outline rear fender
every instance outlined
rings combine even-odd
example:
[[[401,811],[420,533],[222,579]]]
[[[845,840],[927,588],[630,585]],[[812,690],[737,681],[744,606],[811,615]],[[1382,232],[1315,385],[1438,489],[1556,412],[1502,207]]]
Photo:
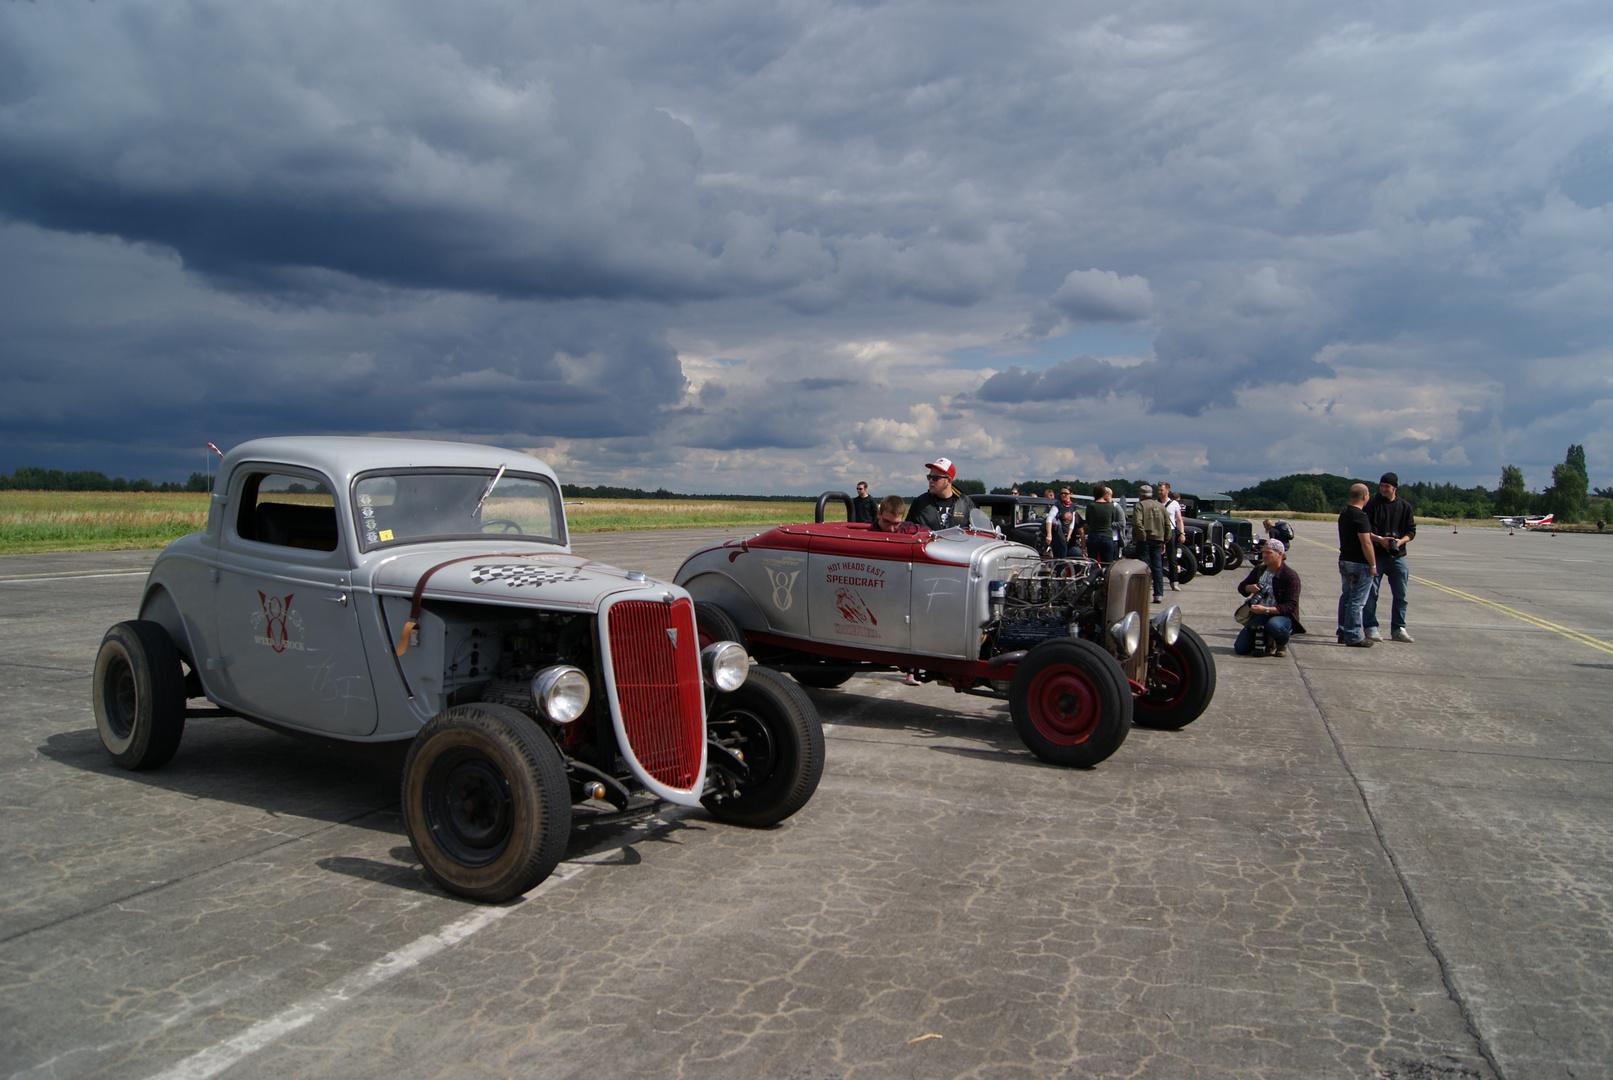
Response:
[[[191,636],[175,602],[166,588],[160,585],[155,585],[149,588],[142,602],[139,614],[140,619],[158,623],[166,630],[175,647],[191,668],[196,670],[195,653],[191,643]]]

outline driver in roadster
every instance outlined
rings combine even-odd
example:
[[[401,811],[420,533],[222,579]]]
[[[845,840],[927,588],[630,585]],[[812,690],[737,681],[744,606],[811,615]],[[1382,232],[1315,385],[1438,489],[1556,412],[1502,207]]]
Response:
[[[905,502],[900,496],[895,494],[884,497],[879,506],[875,522],[875,531],[893,533],[900,531],[905,509]]]
[[[939,457],[930,463],[926,463],[928,490],[914,499],[906,515],[906,520],[926,527],[933,531],[969,524],[972,513],[976,508],[968,496],[952,487],[956,476],[956,466],[947,457]]]

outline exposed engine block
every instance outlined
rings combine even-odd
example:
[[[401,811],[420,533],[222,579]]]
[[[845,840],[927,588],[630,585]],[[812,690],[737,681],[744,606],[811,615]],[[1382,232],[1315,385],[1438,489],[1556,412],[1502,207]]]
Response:
[[[1083,616],[1092,613],[1097,599],[1094,593],[1102,587],[1104,575],[1096,562],[1083,559],[1047,561],[1016,573],[1006,582],[993,582],[993,623],[990,631],[994,636],[994,654],[1031,648],[1050,638],[1078,636]]]

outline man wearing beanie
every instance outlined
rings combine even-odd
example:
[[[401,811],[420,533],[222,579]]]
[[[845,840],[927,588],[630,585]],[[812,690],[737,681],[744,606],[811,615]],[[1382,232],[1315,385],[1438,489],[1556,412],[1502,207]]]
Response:
[[[1417,534],[1411,505],[1397,496],[1398,475],[1387,471],[1381,478],[1378,491],[1367,503],[1364,510],[1372,527],[1372,539],[1377,554],[1375,582],[1363,609],[1362,622],[1366,637],[1375,641],[1383,640],[1377,615],[1377,605],[1386,578],[1393,596],[1391,612],[1391,636],[1394,641],[1410,643],[1413,639],[1406,627],[1408,605],[1407,596],[1409,572],[1405,557],[1405,547]]]

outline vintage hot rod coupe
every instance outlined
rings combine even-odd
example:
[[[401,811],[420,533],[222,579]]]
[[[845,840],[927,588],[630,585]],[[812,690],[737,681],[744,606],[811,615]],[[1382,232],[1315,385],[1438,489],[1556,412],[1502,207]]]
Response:
[[[528,890],[554,870],[571,832],[574,806],[703,805],[719,821],[767,826],[794,814],[813,795],[823,764],[823,735],[814,706],[801,689],[776,672],[754,667],[734,641],[700,641],[691,599],[683,588],[571,554],[558,482],[546,464],[522,453],[466,444],[347,438],[280,438],[243,443],[223,458],[205,530],[176,540],[154,561],[137,616],[108,630],[94,666],[93,703],[100,737],[116,763],[131,770],[161,767],[178,749],[187,717],[238,716],[287,732],[353,742],[410,741],[400,792],[407,833],[427,872],[446,889],[477,900],[500,901]],[[213,707],[190,708],[186,700],[206,697]]]
[[[881,533],[864,524],[822,521],[824,502],[848,497],[833,491],[820,498],[817,523],[790,525],[697,551],[686,560],[673,579],[695,599],[696,617],[706,638],[741,640],[757,660],[790,673],[805,686],[830,689],[863,670],[905,670],[958,689],[1007,696],[1016,732],[1031,751],[1048,762],[1076,766],[1093,766],[1117,751],[1133,724],[1176,730],[1196,720],[1213,698],[1216,671],[1211,655],[1174,606],[1151,614],[1148,569],[1135,559],[1102,566],[1088,559],[1047,560],[1025,545],[1003,539],[982,511],[970,525],[934,532],[908,524],[898,533]]]

